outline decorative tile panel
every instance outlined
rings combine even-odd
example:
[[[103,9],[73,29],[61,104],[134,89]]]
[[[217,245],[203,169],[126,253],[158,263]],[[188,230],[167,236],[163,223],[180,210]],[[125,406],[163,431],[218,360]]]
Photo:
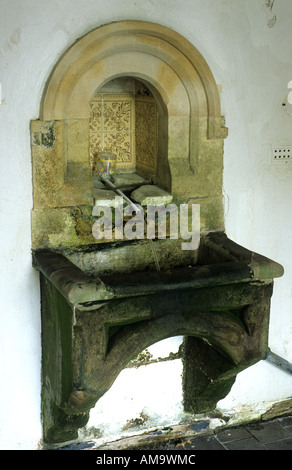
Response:
[[[156,174],[157,170],[157,110],[155,101],[152,96],[148,96],[136,95],[135,112],[135,120],[136,142],[136,161],[137,167],[151,174]]]
[[[156,174],[157,166],[157,112],[155,100],[152,96],[148,96],[128,94],[97,94],[94,98],[91,104],[90,123],[90,160],[93,167],[96,154],[101,151],[109,151],[117,154],[117,169],[131,169],[138,168],[151,174]]]
[[[97,94],[91,103],[90,126],[90,157],[91,163],[93,163],[95,154],[102,150],[107,151],[111,151],[117,155],[117,168],[135,168],[135,99],[133,95],[129,94]]]

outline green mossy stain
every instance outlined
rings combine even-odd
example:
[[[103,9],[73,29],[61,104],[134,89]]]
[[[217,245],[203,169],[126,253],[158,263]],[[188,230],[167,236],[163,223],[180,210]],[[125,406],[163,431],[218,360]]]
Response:
[[[72,369],[71,365],[72,355],[72,312],[70,307],[64,298],[54,286],[41,275],[42,307],[42,379],[43,383],[42,390],[42,411],[44,440],[48,442],[57,442],[75,438],[76,430],[80,426],[79,421],[84,422],[86,416],[69,417],[60,408],[67,400],[72,390]]]

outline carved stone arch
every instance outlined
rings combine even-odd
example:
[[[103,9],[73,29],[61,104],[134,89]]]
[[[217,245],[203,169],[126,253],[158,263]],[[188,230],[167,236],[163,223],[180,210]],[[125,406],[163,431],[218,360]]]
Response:
[[[227,130],[222,123],[219,92],[215,79],[207,63],[199,51],[186,39],[176,32],[164,26],[144,21],[122,21],[101,26],[79,39],[65,52],[54,67],[45,87],[40,106],[40,120],[32,122],[32,145],[34,197],[34,208],[44,211],[48,209],[92,205],[93,200],[92,171],[90,153],[90,104],[98,89],[111,80],[120,77],[132,77],[147,84],[158,105],[158,136],[155,184],[170,192],[181,201],[200,200],[202,230],[224,230],[222,195],[223,141],[227,134]],[[33,214],[34,246],[47,244],[47,235],[40,229],[46,216],[39,212]],[[62,244],[68,243],[63,233]],[[41,144],[48,141],[47,146]],[[65,231],[60,227],[59,232]]]
[[[161,25],[140,21],[123,21],[103,26],[87,34],[70,47],[56,65],[50,77],[43,95],[40,112],[40,119],[45,120],[67,119],[72,117],[77,118],[83,113],[86,102],[78,103],[78,97],[90,94],[96,87],[96,83],[102,79],[103,74],[111,75],[111,59],[115,57],[117,65],[120,64],[122,75],[123,61],[118,61],[118,56],[125,53],[132,59],[133,67],[139,71],[148,55],[153,60],[159,61],[159,67],[149,68],[148,72],[151,76],[150,82],[156,82],[169,94],[169,105],[175,106],[171,98],[175,96],[176,87],[172,77],[176,73],[177,82],[184,87],[189,96],[191,111],[191,115],[199,117],[221,118],[220,99],[217,86],[211,70],[202,55],[192,44],[179,34]],[[172,71],[171,77],[167,76]]]

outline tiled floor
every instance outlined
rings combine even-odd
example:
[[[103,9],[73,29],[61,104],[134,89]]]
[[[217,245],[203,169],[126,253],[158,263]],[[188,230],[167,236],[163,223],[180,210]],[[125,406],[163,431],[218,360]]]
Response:
[[[292,416],[288,416],[275,419],[271,421],[254,423],[222,430],[217,433],[200,437],[181,439],[181,442],[175,441],[174,442],[168,441],[160,444],[155,450],[178,450],[182,449],[186,450],[190,449],[195,450],[292,450]],[[150,449],[151,447],[145,446],[144,449]]]
[[[197,428],[194,428],[194,435],[190,434],[186,437],[172,438],[161,440],[155,439],[155,434],[150,434],[147,438],[139,442],[132,438],[130,443],[126,441],[121,445],[114,442],[109,445],[97,446],[92,442],[66,446],[62,450],[93,450],[102,451],[117,450],[121,451],[126,450],[130,450],[169,451],[173,450],[178,451],[187,450],[185,451],[195,450],[199,451],[212,450],[292,450],[292,415],[276,418],[269,421],[261,421],[244,425],[227,428],[219,430],[217,432],[200,435]]]

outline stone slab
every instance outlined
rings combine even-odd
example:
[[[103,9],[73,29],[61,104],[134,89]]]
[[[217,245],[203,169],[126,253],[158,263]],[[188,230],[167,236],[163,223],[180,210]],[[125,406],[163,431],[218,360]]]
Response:
[[[154,185],[145,185],[135,190],[131,194],[131,198],[143,206],[150,205],[167,205],[171,203],[173,199],[173,194],[169,193]]]
[[[116,208],[118,203],[118,205],[123,205],[123,201],[121,197],[119,197],[118,201],[116,198],[118,195],[113,190],[109,190],[96,188],[93,191],[93,195],[95,202],[95,206],[109,207]]]
[[[143,177],[135,173],[124,173],[122,174],[118,174],[114,176],[114,184],[117,186],[126,186],[137,185],[145,183],[146,181]]]

